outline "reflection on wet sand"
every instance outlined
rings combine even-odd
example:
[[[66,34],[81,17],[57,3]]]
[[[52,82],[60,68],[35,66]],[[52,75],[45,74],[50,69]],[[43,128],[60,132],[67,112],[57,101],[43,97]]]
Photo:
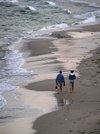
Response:
[[[69,104],[68,100],[62,99],[60,99],[57,101],[58,105],[58,109],[59,108],[63,106],[65,106]]]

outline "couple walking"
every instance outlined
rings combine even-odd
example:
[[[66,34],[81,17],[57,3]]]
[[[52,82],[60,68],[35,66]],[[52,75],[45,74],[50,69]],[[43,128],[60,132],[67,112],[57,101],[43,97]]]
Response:
[[[59,71],[59,74],[57,75],[57,77],[56,77],[56,84],[58,88],[58,95],[61,90],[61,93],[62,93],[62,86],[65,86],[65,79],[64,79],[64,75],[62,74],[62,70]],[[75,75],[73,70],[71,70],[68,78],[69,80],[70,93],[72,93],[74,91],[74,81],[76,79],[76,75]],[[59,90],[60,90],[60,91]]]

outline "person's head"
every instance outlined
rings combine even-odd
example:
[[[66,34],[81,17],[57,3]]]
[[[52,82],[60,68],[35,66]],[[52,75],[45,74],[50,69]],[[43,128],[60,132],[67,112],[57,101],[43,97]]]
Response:
[[[60,70],[59,73],[62,73],[62,70]]]
[[[70,73],[73,73],[75,71],[71,70]]]

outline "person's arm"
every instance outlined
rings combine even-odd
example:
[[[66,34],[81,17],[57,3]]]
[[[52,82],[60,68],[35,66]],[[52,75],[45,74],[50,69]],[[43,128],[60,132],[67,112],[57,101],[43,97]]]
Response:
[[[59,84],[57,83],[58,77],[58,76],[57,74],[56,81],[56,85]]]
[[[70,73],[68,78],[69,80],[70,78]]]
[[[65,79],[63,75],[63,79],[64,85],[65,87]]]
[[[74,79],[76,79],[76,75],[74,75]]]

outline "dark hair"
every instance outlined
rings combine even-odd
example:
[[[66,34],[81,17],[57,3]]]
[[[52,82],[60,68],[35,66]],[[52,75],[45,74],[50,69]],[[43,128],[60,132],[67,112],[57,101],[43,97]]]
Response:
[[[59,73],[62,73],[62,70],[60,70]]]
[[[73,70],[69,71],[72,73],[75,71]]]

